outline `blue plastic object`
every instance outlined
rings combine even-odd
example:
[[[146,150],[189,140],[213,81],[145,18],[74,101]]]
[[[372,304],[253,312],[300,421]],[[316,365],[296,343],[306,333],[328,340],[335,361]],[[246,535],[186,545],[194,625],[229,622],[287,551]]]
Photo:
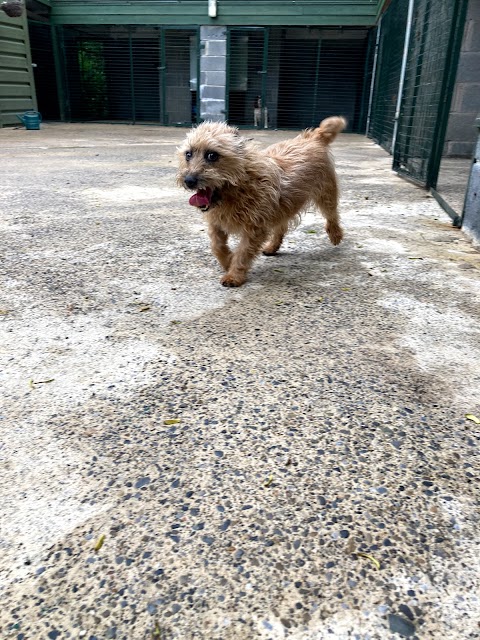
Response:
[[[27,130],[40,130],[40,125],[42,118],[40,113],[32,110],[33,111],[26,111],[23,115],[17,114],[17,116],[19,119],[25,126]]]

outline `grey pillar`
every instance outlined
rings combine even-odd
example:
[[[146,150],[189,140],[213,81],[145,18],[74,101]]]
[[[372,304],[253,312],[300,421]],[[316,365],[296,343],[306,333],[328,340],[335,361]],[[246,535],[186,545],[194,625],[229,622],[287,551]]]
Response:
[[[463,217],[462,229],[466,231],[476,242],[480,243],[480,116],[476,120],[476,125],[478,129],[478,136],[469,181],[466,194]]]
[[[226,26],[201,26],[200,31],[201,46],[200,69],[200,116],[202,120],[221,121],[226,121],[226,86],[227,52],[227,37]]]

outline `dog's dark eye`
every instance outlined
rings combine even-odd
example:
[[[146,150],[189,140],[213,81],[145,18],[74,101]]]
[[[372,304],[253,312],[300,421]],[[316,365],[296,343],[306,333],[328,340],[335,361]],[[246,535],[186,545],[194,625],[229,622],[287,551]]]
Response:
[[[191,159],[193,155],[191,151],[187,151],[185,154],[185,158],[188,162]]]
[[[219,154],[215,152],[206,152],[205,157],[205,159],[209,162],[214,162],[218,160],[219,158]]]

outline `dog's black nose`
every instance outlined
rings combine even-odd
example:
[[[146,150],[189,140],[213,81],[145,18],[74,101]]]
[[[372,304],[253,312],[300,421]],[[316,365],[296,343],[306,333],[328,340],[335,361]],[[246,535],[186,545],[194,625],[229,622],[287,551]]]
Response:
[[[184,182],[187,188],[192,189],[196,187],[198,183],[198,180],[196,176],[191,175],[187,175],[184,179]]]

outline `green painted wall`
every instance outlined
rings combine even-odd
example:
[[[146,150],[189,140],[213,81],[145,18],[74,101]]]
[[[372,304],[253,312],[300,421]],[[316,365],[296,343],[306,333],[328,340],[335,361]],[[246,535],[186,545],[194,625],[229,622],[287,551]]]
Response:
[[[208,19],[207,0],[128,0],[104,0],[100,2],[93,0],[51,0],[52,10],[52,22],[58,24],[140,24],[173,25],[240,25],[245,26],[284,25],[369,26],[374,24],[384,0],[218,0],[218,18]]]
[[[0,127],[17,123],[19,122],[15,115],[29,109],[36,109],[35,90],[31,62],[28,30],[25,12],[21,18],[9,18],[4,12],[0,10]]]

